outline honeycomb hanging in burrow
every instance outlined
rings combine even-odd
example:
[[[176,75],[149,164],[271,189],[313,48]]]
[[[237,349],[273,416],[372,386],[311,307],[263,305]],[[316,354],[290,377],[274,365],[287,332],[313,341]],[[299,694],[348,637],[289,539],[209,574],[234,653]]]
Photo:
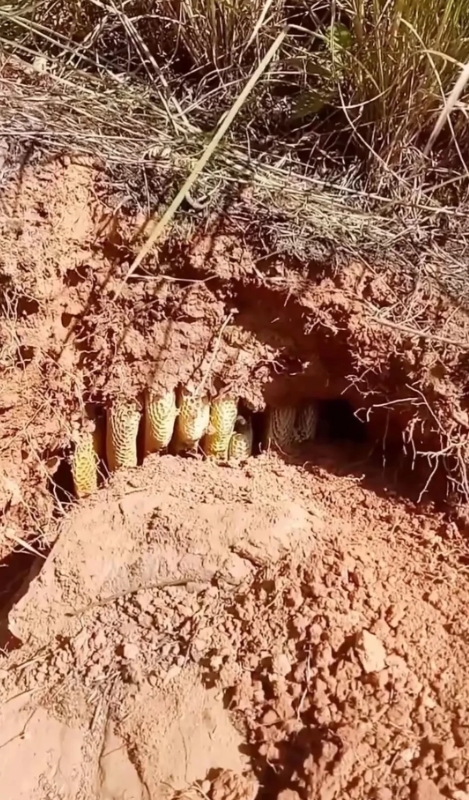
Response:
[[[295,440],[295,432],[296,410],[294,406],[287,405],[282,407],[269,408],[266,413],[266,431],[264,445],[266,449],[276,448],[283,452],[287,453],[291,448]]]
[[[203,453],[208,457],[223,460],[244,461],[252,455],[254,444],[253,418],[249,412],[238,414],[238,400],[221,396],[210,403],[207,395],[181,386],[177,393],[174,389],[161,393],[146,389],[144,407],[144,454],[164,451],[172,441],[174,452],[193,451],[201,441]],[[110,472],[125,467],[136,467],[138,462],[137,442],[142,410],[139,401],[117,398],[106,411],[106,425],[103,417],[93,411],[92,420],[87,420],[83,430],[75,435],[71,466],[74,490],[77,498],[83,498],[95,492],[98,486],[99,461],[105,458]],[[290,405],[266,408],[264,434],[261,439],[264,448],[274,447],[287,455],[295,452],[296,446],[315,439],[318,417],[318,403],[310,399],[297,407]]]
[[[144,451],[145,455],[163,450],[168,447],[173,436],[175,424],[178,412],[176,401],[176,394],[174,390],[158,394],[147,388],[145,395],[144,420]]]
[[[310,401],[297,408],[294,426],[294,440],[299,443],[309,442],[315,439],[318,421],[318,404],[313,401]]]
[[[242,415],[238,415],[235,422],[234,431],[230,438],[228,450],[228,459],[231,460],[241,461],[247,459],[252,455],[253,447],[253,429],[251,419]]]
[[[74,448],[71,459],[71,468],[74,490],[76,497],[80,499],[88,496],[96,491],[98,487],[99,443],[99,434],[96,429],[93,431],[89,430],[85,430],[76,435]]]
[[[212,458],[227,459],[228,455],[228,450],[238,413],[238,404],[236,400],[229,398],[219,398],[212,401],[210,408],[210,418],[207,432],[203,439],[202,448],[205,455]]]
[[[112,472],[120,468],[137,466],[137,438],[141,415],[140,404],[136,401],[121,400],[116,399],[107,410],[106,415],[106,457],[108,469]]]
[[[291,405],[271,408],[267,410],[267,416],[266,433],[264,443],[266,449],[275,448],[286,454],[291,453],[297,445],[314,440],[316,432],[318,415],[317,405],[313,400],[302,405],[298,408]]]
[[[178,413],[176,421],[174,436],[174,449],[176,453],[195,449],[206,432],[209,425],[210,417],[210,405],[209,400],[206,394],[198,394],[196,390],[193,392],[183,386],[179,391],[178,396]]]

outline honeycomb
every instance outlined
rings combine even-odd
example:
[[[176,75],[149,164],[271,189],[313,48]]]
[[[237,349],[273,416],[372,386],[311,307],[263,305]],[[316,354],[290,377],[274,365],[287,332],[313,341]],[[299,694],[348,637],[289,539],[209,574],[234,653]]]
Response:
[[[179,396],[178,409],[178,414],[175,427],[174,445],[176,452],[194,449],[204,435],[209,425],[210,417],[210,404],[207,396],[200,396],[190,392],[186,389],[182,389]]]
[[[228,459],[241,460],[247,459],[252,454],[253,438],[253,431],[251,421],[240,415],[236,419],[234,432],[231,436],[228,451]]]
[[[137,437],[141,414],[135,403],[117,401],[107,412],[106,429],[106,454],[109,471],[114,471],[122,467],[135,467],[137,463]]]
[[[208,431],[204,438],[203,449],[206,456],[211,457],[226,459],[228,455],[228,449],[237,417],[237,403],[234,399],[221,398],[216,400],[211,404],[210,411],[210,421]]]
[[[266,448],[275,447],[282,451],[287,451],[295,441],[295,432],[296,410],[294,406],[286,406],[269,409],[268,413],[266,443]]]
[[[173,390],[158,395],[148,388],[145,393],[144,416],[144,454],[162,451],[173,441],[175,452],[195,450],[201,440],[204,454],[209,457],[242,461],[252,455],[254,437],[251,417],[238,414],[238,401],[232,398],[218,398],[210,404],[209,397],[183,387],[177,393]],[[106,412],[106,424],[104,429],[104,418],[98,416],[93,423],[95,429],[93,433],[83,431],[75,446],[71,464],[75,493],[78,498],[85,497],[97,489],[99,460],[105,455],[110,472],[123,467],[135,467],[137,463],[137,439],[142,410],[137,402],[122,399],[115,402]],[[291,453],[295,446],[314,439],[318,421],[318,404],[311,400],[297,408],[290,405],[268,408],[266,414],[266,426],[263,446],[274,447],[282,452]]]
[[[157,452],[167,447],[171,440],[177,415],[176,395],[174,390],[168,392],[162,395],[154,395],[151,390],[147,390],[145,394],[144,429],[144,449],[146,454]]]
[[[91,494],[97,490],[98,480],[98,458],[95,439],[93,433],[85,431],[77,443],[72,458],[71,467],[75,494],[77,498],[83,498]]]
[[[315,437],[317,427],[318,413],[317,404],[313,403],[308,403],[300,408],[297,412],[295,424],[294,436],[296,441],[300,443],[310,441],[312,441]]]

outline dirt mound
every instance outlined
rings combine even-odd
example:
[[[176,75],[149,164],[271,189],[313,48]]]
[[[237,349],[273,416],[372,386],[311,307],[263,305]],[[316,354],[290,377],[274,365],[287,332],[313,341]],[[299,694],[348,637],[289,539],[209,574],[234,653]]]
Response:
[[[0,778],[13,800],[154,798],[209,797],[213,800],[370,798],[469,799],[469,758],[467,604],[467,381],[468,317],[436,293],[433,284],[414,275],[376,274],[369,265],[297,264],[267,252],[237,227],[236,206],[198,231],[195,211],[186,241],[169,238],[128,284],[123,280],[140,241],[134,232],[142,220],[126,210],[125,194],[114,188],[96,164],[67,158],[27,165],[6,186],[0,229],[0,369],[0,494],[2,575],[0,629],[1,750]],[[252,420],[257,444],[266,406],[316,401],[319,411],[318,438],[291,455],[260,453],[240,465],[170,455],[139,457],[139,467],[104,479],[93,498],[71,505],[69,460],[76,434],[117,399],[138,398],[147,386],[168,390],[178,384],[203,386],[212,398],[224,391],[237,398]],[[442,505],[449,492],[454,505]]]
[[[129,798],[170,797],[181,791],[195,798],[201,792],[219,800],[235,797],[323,798],[354,797],[463,798],[469,790],[468,651],[466,640],[466,575],[460,564],[463,544],[455,525],[441,515],[419,516],[413,508],[318,469],[316,475],[271,456],[240,469],[224,469],[207,461],[152,457],[139,471],[118,474],[109,490],[79,507],[61,526],[59,538],[42,571],[10,613],[9,623],[18,647],[2,660],[5,744],[17,760],[28,758],[29,735],[49,740],[48,759],[39,746],[24,785],[33,796],[45,799],[52,788],[62,796],[89,797],[92,786],[100,798],[117,798],[116,777],[122,774]]]
[[[300,264],[275,255],[266,256],[259,243],[241,239],[234,206],[227,218],[215,216],[199,231],[196,211],[187,217],[192,229],[184,241],[168,238],[129,283],[123,283],[128,266],[142,239],[134,234],[144,218],[128,212],[124,195],[93,162],[66,157],[24,165],[5,185],[0,223],[1,341],[0,435],[4,444],[2,454],[18,489],[13,509],[8,488],[0,488],[1,507],[14,533],[42,548],[50,546],[49,528],[55,510],[48,488],[63,504],[66,472],[59,469],[69,454],[76,434],[90,417],[101,417],[107,404],[117,398],[138,396],[147,385],[166,390],[178,384],[203,385],[213,397],[222,390],[240,398],[250,412],[262,411],[267,404],[300,403],[313,398],[325,402],[346,402],[366,430],[375,456],[406,476],[406,489],[423,498],[430,487],[441,498],[454,491],[465,496],[469,490],[466,477],[468,316],[440,296],[431,281],[409,274],[375,273],[370,266],[353,263],[336,271],[332,264]],[[324,425],[325,434],[341,435],[342,410]]]
[[[425,780],[432,781],[447,795],[467,785],[468,773],[463,767],[466,739],[455,742],[454,731],[461,724],[458,690],[465,694],[466,667],[453,655],[443,620],[436,620],[433,606],[422,601],[414,575],[405,574],[400,582],[357,548],[350,555],[332,551],[313,567],[284,565],[279,572],[261,574],[232,610],[225,629],[233,649],[230,656],[210,658],[210,673],[230,694],[232,707],[246,726],[254,763],[267,796],[277,796],[281,791],[294,789],[302,797],[410,797]],[[223,652],[223,634],[215,652]],[[237,637],[230,629],[238,624]]]

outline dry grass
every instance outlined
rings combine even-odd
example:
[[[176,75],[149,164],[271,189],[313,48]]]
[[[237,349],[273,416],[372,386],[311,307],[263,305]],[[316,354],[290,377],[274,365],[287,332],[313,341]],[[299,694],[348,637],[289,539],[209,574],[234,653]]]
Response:
[[[0,38],[6,53],[0,75],[2,129],[9,142],[29,146],[33,141],[36,154],[48,150],[77,150],[98,156],[125,191],[126,203],[149,211],[171,201],[200,158],[215,130],[282,29],[289,26],[285,41],[245,104],[225,140],[197,181],[196,196],[211,198],[207,211],[222,209],[235,224],[250,225],[250,234],[268,249],[295,254],[303,259],[336,256],[344,251],[378,262],[381,258],[430,275],[452,294],[469,296],[466,264],[468,192],[467,86],[461,83],[450,113],[441,118],[437,137],[430,136],[469,54],[469,17],[464,0],[339,0],[324,4],[290,0],[86,0],[70,4],[61,0],[3,3],[0,9]]]
[[[429,131],[460,68],[469,58],[469,19],[466,3],[462,0],[401,0],[395,2],[351,0],[348,9],[352,23],[349,40],[338,46],[337,53],[342,75],[353,77],[347,82],[350,90],[343,93],[352,126],[388,163],[399,162],[399,151],[411,145],[419,147]],[[466,116],[461,112],[455,120],[452,133],[462,132]]]

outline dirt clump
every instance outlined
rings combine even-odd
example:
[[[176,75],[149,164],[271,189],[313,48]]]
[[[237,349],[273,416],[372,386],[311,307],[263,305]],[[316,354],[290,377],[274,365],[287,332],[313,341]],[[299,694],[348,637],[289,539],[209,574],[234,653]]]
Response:
[[[228,218],[215,217],[182,243],[169,237],[129,282],[124,279],[140,241],[134,238],[137,221],[99,167],[87,160],[58,159],[29,165],[5,187],[6,216],[0,220],[1,337],[0,439],[1,570],[8,577],[12,546],[28,549],[26,579],[2,585],[0,680],[3,761],[0,782],[12,788],[11,798],[101,800],[196,797],[226,800],[436,799],[463,800],[469,796],[469,694],[467,620],[467,346],[468,316],[437,295],[433,283],[363,265],[298,264],[241,238],[234,208]],[[100,419],[116,399],[139,400],[146,387],[168,391],[182,384],[237,398],[253,421],[258,446],[265,405],[319,403],[318,438],[293,456],[263,452],[238,465],[172,455],[138,457],[138,466],[105,478],[92,498],[71,505],[67,479],[72,443],[91,417]],[[358,418],[365,437],[346,436],[350,418]],[[452,491],[457,507],[441,503]]]
[[[464,714],[458,695],[465,670],[461,662],[456,666],[444,625],[436,622],[434,608],[420,598],[414,575],[383,574],[378,559],[368,559],[360,549],[349,554],[331,551],[320,560],[315,556],[313,566],[284,563],[277,572],[260,574],[248,592],[238,597],[223,630],[221,621],[214,627],[219,633],[214,655],[207,656],[207,677],[220,683],[230,698],[230,708],[246,731],[256,769],[267,796],[293,789],[302,797],[453,797],[454,792],[467,790],[469,774],[465,766],[466,741],[454,736]]]
[[[468,656],[466,638],[466,576],[457,555],[465,551],[453,525],[441,514],[423,515],[392,497],[379,497],[356,482],[321,470],[314,474],[272,456],[237,469],[225,469],[206,461],[152,457],[138,470],[139,484],[135,487],[135,471],[117,475],[108,491],[80,506],[62,525],[57,543],[42,570],[8,617],[19,647],[3,658],[0,674],[5,713],[11,708],[8,700],[20,692],[25,704],[24,716],[65,726],[79,746],[81,761],[77,797],[88,797],[93,773],[104,758],[103,741],[120,742],[124,770],[135,798],[204,795],[221,800],[233,797],[318,798],[460,797],[469,790]],[[40,762],[34,785],[55,786],[56,778]],[[101,779],[112,785],[114,775],[100,768]]]
[[[212,800],[254,800],[257,794],[259,788],[256,780],[251,776],[241,775],[225,769],[214,781],[211,788],[211,796]]]
[[[414,497],[425,496],[430,487],[445,497],[448,491],[467,495],[466,444],[469,427],[466,404],[467,315],[438,294],[431,281],[351,263],[336,271],[332,265],[304,264],[261,251],[260,243],[240,240],[235,206],[227,217],[216,216],[181,242],[169,237],[129,282],[124,278],[142,239],[134,237],[141,220],[126,209],[125,199],[95,162],[82,158],[57,157],[24,165],[20,173],[10,175],[3,192],[4,213],[0,219],[1,339],[0,435],[9,461],[14,465],[22,501],[13,508],[4,505],[10,525],[47,550],[54,511],[49,489],[63,506],[61,460],[69,458],[75,437],[91,417],[100,417],[115,397],[137,400],[148,386],[165,392],[179,385],[203,386],[213,398],[221,392],[240,398],[249,412],[265,410],[266,404],[302,403],[313,398],[327,402],[345,397],[366,428],[377,455],[399,467],[402,460],[413,473],[407,484]],[[440,485],[435,482],[441,473],[447,478]]]

